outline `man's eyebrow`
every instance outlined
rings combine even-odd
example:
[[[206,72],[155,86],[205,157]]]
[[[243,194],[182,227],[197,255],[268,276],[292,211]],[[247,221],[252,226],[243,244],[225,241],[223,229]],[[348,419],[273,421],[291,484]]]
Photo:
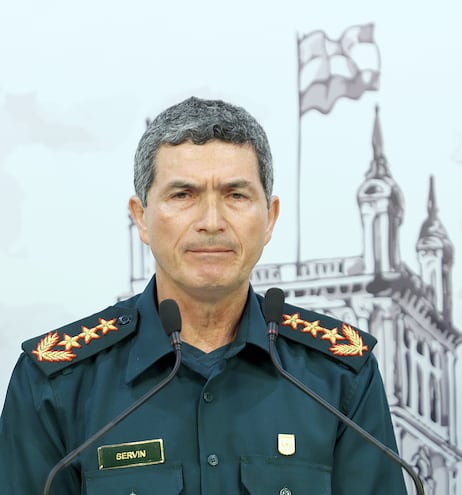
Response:
[[[165,185],[165,189],[197,189],[201,186],[191,181],[179,179],[181,180],[173,180]],[[234,189],[241,189],[245,188],[252,187],[252,182],[246,179],[231,179],[233,180],[225,181],[219,185],[221,188]]]
[[[238,180],[233,180],[226,182],[223,183],[223,187],[234,189],[234,188],[239,189],[250,187],[252,186],[252,182],[248,180],[244,179],[236,179]]]
[[[174,180],[166,184],[165,188],[168,189],[186,189],[195,188],[198,186],[197,185],[191,182],[184,180]]]

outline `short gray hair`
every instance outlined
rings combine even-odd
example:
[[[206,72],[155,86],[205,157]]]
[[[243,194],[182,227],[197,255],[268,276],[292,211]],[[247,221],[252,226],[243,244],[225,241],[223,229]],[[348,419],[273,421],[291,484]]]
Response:
[[[155,178],[155,161],[158,150],[163,144],[176,145],[188,142],[200,145],[213,140],[219,140],[236,144],[250,144],[256,152],[259,168],[260,178],[269,207],[273,185],[273,171],[271,151],[265,131],[252,115],[242,108],[219,100],[204,100],[195,97],[191,97],[161,112],[148,126],[139,143],[135,154],[134,175],[134,184],[136,193],[145,208],[147,203],[147,194]]]

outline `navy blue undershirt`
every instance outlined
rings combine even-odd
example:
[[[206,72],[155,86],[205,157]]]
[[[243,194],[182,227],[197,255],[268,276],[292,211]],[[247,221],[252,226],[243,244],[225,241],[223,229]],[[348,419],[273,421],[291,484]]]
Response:
[[[207,353],[189,344],[182,342],[182,363],[193,371],[208,379],[217,374],[224,368],[225,360],[225,354],[230,347],[231,343],[225,345]]]

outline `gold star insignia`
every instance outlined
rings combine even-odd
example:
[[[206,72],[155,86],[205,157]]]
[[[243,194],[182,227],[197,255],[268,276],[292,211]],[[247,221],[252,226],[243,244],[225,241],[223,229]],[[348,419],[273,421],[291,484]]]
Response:
[[[106,320],[102,318],[99,318],[99,320],[100,324],[94,328],[97,330],[102,330],[103,335],[105,335],[110,331],[117,331],[118,327],[113,324],[118,320],[115,318],[110,320]]]
[[[331,344],[335,345],[337,340],[344,340],[344,337],[338,334],[338,332],[337,328],[334,328],[330,330],[324,328],[324,333],[322,337],[321,336],[321,340],[329,340]]]
[[[97,334],[98,327],[88,328],[82,325],[82,333],[78,336],[83,337],[86,345],[94,339],[99,339],[100,337],[101,336]]]
[[[309,333],[315,338],[317,337],[317,333],[320,331],[324,331],[325,329],[319,325],[320,321],[318,320],[313,322],[303,321],[304,326],[301,330],[302,333]]]
[[[67,335],[69,334],[64,333],[64,339],[57,344],[59,346],[64,346],[66,351],[68,351],[72,349],[73,348],[80,348],[81,346],[78,342],[79,338],[80,340],[80,335],[74,336],[74,337]]]
[[[300,319],[300,314],[298,313],[293,313],[295,314],[289,315],[283,314],[284,322],[283,320],[282,325],[289,326],[291,326],[293,330],[297,330],[298,325],[305,323],[303,322],[305,321]]]

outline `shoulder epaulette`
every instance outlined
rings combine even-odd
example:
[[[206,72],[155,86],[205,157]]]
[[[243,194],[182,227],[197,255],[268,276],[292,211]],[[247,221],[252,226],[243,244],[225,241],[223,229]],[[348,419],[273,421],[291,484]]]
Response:
[[[279,334],[315,349],[339,361],[358,372],[364,364],[376,343],[376,339],[371,335],[358,329],[352,325],[328,316],[286,304],[284,308],[282,323],[279,328]]]
[[[111,306],[99,312],[58,329],[27,341],[22,344],[22,348],[45,374],[49,376],[62,370],[67,367],[96,354],[114,345],[132,333],[136,329],[137,309],[118,306]]]

